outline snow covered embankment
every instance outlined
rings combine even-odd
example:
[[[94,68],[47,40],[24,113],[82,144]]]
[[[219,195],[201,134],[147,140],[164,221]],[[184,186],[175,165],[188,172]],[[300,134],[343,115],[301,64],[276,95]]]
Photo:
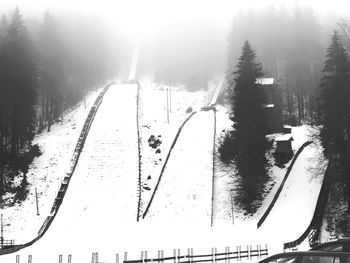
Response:
[[[35,136],[33,144],[38,144],[42,151],[42,155],[36,158],[30,166],[27,175],[29,183],[31,187],[27,200],[20,204],[17,204],[12,207],[1,209],[3,215],[5,227],[4,228],[4,239],[14,239],[16,244],[27,242],[37,236],[38,232],[46,217],[50,212],[54,200],[60,187],[60,184],[70,164],[71,157],[73,153],[81,131],[90,109],[101,90],[102,89],[89,93],[86,99],[86,108],[84,102],[80,102],[77,106],[65,114],[64,119],[60,122],[53,124],[49,133],[45,131]],[[37,215],[35,196],[35,187],[38,194],[39,215]]]

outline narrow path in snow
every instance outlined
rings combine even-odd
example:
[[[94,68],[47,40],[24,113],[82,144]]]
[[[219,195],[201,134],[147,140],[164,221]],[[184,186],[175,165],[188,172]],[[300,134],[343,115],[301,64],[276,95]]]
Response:
[[[172,153],[172,155],[165,169],[162,181],[160,183],[158,191],[147,216],[153,220],[173,222],[181,226],[181,223],[190,224],[192,223],[197,224],[210,225],[211,207],[212,160],[213,138],[213,130],[214,116],[212,111],[207,112],[200,112],[193,116],[191,120],[184,128]]]
[[[280,195],[266,220],[258,230],[267,235],[277,234],[276,238],[282,242],[287,242],[300,236],[308,226],[312,218],[319,193],[324,174],[323,168],[320,168],[319,162],[320,150],[314,143],[305,148],[296,161],[290,174]]]

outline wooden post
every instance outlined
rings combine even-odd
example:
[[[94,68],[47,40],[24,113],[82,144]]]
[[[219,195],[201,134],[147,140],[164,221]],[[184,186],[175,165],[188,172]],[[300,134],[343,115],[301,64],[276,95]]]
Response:
[[[214,251],[214,259],[216,263],[217,260],[217,248],[215,248]]]
[[[95,263],[95,254],[93,251],[92,256],[91,263]],[[59,258],[59,263],[62,263],[62,255],[60,255]]]
[[[145,252],[141,251],[141,262],[144,263],[144,253]]]
[[[39,211],[38,198],[37,188],[35,188],[36,203],[37,213],[38,217],[40,215]]]
[[[177,263],[177,256],[176,249],[173,250],[174,259],[174,263]]]
[[[228,245],[227,249],[228,257],[228,263],[230,263],[230,248]]]
[[[16,255],[16,263],[20,263],[20,255]]]
[[[28,255],[28,263],[32,263],[32,255]]]
[[[1,214],[1,218],[0,233],[0,248],[3,248],[4,244],[3,229],[4,228],[3,225],[3,214]]]
[[[116,254],[116,263],[119,263],[119,254]]]
[[[238,245],[236,249],[237,249],[237,261],[240,261],[240,249]]]
[[[261,245],[258,245],[258,258],[262,257],[261,256]]]
[[[59,258],[59,263],[62,263],[62,255],[60,253]],[[94,261],[91,262],[94,263]]]
[[[158,255],[157,253],[158,257],[158,262],[160,262],[160,250],[158,250]]]
[[[72,254],[68,255],[68,263],[71,263],[72,261],[72,255],[70,255]]]
[[[99,261],[98,252],[95,252],[95,263],[98,263]]]
[[[164,261],[164,252],[165,251],[161,250],[161,262],[163,263]]]
[[[233,189],[230,190],[231,202],[231,208],[232,222],[234,225],[234,203],[233,198],[234,200],[233,195]]]
[[[171,90],[171,85],[169,88],[169,98],[170,110],[170,114],[172,111],[172,103]]]
[[[215,263],[215,255],[214,248],[212,248],[212,254],[211,252],[212,256],[212,262]]]
[[[169,88],[167,88],[166,91],[166,95],[167,103],[166,107],[167,115],[167,123],[169,123]]]
[[[127,252],[124,252],[124,262],[127,261]]]
[[[178,263],[180,262],[180,249],[178,249],[178,255],[177,260],[178,258]]]
[[[192,258],[191,256],[192,261],[190,262],[193,262],[193,254],[194,256],[193,252],[193,248],[191,248],[191,254]]]
[[[148,257],[148,252],[146,251],[144,252],[145,256],[145,261],[147,261]]]

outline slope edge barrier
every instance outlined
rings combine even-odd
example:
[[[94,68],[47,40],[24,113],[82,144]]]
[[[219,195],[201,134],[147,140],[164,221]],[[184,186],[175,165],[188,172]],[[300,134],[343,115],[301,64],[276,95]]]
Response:
[[[140,125],[140,90],[141,86],[139,82],[136,84],[138,85],[137,94],[137,109],[136,113],[137,129],[138,149],[138,174],[138,187],[137,191],[138,191],[137,195],[138,195],[137,214],[137,221],[139,221],[140,216],[141,196],[141,180],[142,176],[141,172],[142,167],[141,152],[141,144]]]
[[[65,175],[60,188],[55,199],[49,215],[45,220],[38,232],[38,236],[31,241],[23,244],[16,245],[2,249],[0,249],[0,255],[8,254],[13,253],[31,245],[40,239],[46,232],[52,223],[62,203],[64,197],[68,188],[69,183],[77,165],[78,161],[84,145],[91,126],[96,114],[99,107],[102,102],[104,96],[110,86],[116,84],[114,81],[112,81],[104,87],[96,99],[94,103],[89,112],[88,116],[85,121],[84,125],[82,129],[71,160],[70,163],[70,169]]]
[[[307,141],[299,148],[297,152],[294,156],[292,161],[288,168],[286,173],[272,201],[263,215],[259,220],[257,224],[257,228],[259,228],[263,223],[264,222],[271,211],[277,200],[280,194],[289,175],[293,167],[295,162],[300,154],[304,149],[306,147],[312,143],[311,141]]]
[[[216,155],[216,129],[217,123],[216,110],[213,110],[214,114],[214,126],[213,143],[213,147],[212,154],[213,152],[212,167],[212,186],[211,209],[211,226],[215,225],[214,224],[214,200],[215,183],[215,179]]]

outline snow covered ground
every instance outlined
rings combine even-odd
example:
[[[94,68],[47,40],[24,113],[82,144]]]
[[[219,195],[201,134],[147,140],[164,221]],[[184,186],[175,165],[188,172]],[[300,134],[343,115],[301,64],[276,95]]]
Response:
[[[34,138],[33,144],[38,144],[43,151],[42,155],[34,159],[33,163],[30,165],[28,173],[28,181],[31,187],[28,198],[22,205],[17,204],[12,207],[1,209],[5,226],[4,229],[4,239],[13,239],[16,244],[26,242],[34,238],[49,212],[59,189],[62,180],[65,174],[65,170],[69,170],[70,160],[80,133],[91,106],[99,93],[99,90],[89,93],[86,99],[86,108],[83,101],[65,115],[63,121],[52,125],[50,132],[44,131]],[[35,199],[35,188],[37,188],[39,204],[39,216],[37,213]]]
[[[195,224],[205,226],[210,225],[211,211],[212,158],[214,127],[214,113],[211,111],[207,112],[200,112],[194,115],[184,127],[172,152],[170,160],[167,165],[149,212],[147,216],[160,222],[171,221],[175,224],[180,225],[186,224],[187,225]]]
[[[137,85],[114,85],[109,88],[98,111],[88,136],[75,172],[73,176],[63,203],[53,223],[43,238],[32,246],[23,250],[23,253],[30,253],[36,256],[36,262],[44,262],[49,259],[53,260],[60,251],[72,253],[78,258],[80,254],[84,259],[85,251],[93,251],[93,249],[104,248],[108,244],[113,247],[117,245],[116,241],[121,242],[125,239],[125,232],[122,239],[117,237],[123,232],[124,226],[136,221],[137,203],[137,177],[138,173],[137,160],[136,106]],[[6,255],[1,260],[6,260]],[[91,254],[86,254],[90,258]]]
[[[215,87],[215,83],[209,86],[209,90],[201,90],[193,92],[189,92],[180,86],[168,86],[152,83],[150,78],[142,78],[140,82],[141,86],[140,93],[140,126],[142,154],[142,184],[144,187],[142,190],[142,199],[141,212],[144,212],[159,177],[162,168],[171,145],[179,128],[184,121],[193,111],[197,111],[209,102],[212,93]],[[156,148],[152,148],[148,141],[151,135],[159,139],[160,143]],[[168,101],[169,115],[169,123],[167,115],[167,89],[170,88],[170,97]],[[191,107],[192,111],[186,111]]]
[[[320,163],[319,157],[321,156],[320,147],[315,144],[311,144],[302,151],[295,163],[283,189],[277,201],[266,220],[262,225],[260,230],[268,234],[273,230],[275,233],[284,233],[277,237],[281,242],[289,242],[294,240],[301,236],[308,226],[312,218],[323,179],[326,166]]]
[[[320,147],[316,144],[305,149],[290,175],[280,197],[267,220],[259,230],[255,229],[258,217],[246,219],[242,213],[234,209],[235,219],[233,223],[230,199],[230,191],[234,186],[227,171],[216,174],[215,188],[214,227],[210,226],[213,131],[213,112],[197,112],[185,126],[174,148],[149,213],[144,220],[136,223],[137,195],[137,176],[136,97],[137,85],[112,85],[106,94],[90,130],[84,149],[62,205],[53,223],[44,237],[32,246],[13,254],[1,256],[0,263],[14,263],[16,253],[22,257],[33,255],[33,263],[56,262],[60,253],[66,259],[69,253],[73,255],[72,262],[91,262],[91,253],[99,252],[101,262],[114,262],[116,253],[128,251],[130,259],[139,259],[141,250],[149,250],[149,257],[156,257],[156,250],[165,249],[165,255],[171,256],[174,248],[180,248],[183,252],[188,248],[194,248],[195,253],[210,253],[211,247],[217,247],[221,253],[226,246],[248,245],[269,244],[269,253],[282,252],[282,243],[298,238],[305,229],[314,207],[322,177],[315,177],[315,172],[320,171],[319,166]],[[185,110],[190,106],[197,110],[207,103],[210,96],[209,91],[188,92],[178,87],[172,89],[172,110],[168,124],[166,113],[166,93],[164,87],[143,81],[141,91],[141,110],[142,162],[143,184],[151,189],[142,191],[143,209],[148,202],[168,151],[179,126],[188,115]],[[304,127],[292,128],[294,140],[293,147],[295,152],[307,139],[308,132]],[[225,107],[218,107],[217,118],[218,122],[217,133],[230,126]],[[161,139],[161,144],[154,149],[147,144],[151,134]],[[276,185],[271,193],[277,189],[286,169],[280,169],[277,175],[273,169]],[[47,212],[54,199],[54,195],[47,204]],[[269,202],[265,202],[261,208],[263,213]],[[43,218],[49,213],[42,210]],[[71,155],[67,154],[67,167]],[[73,150],[77,137],[71,146]],[[38,229],[34,229],[34,236]]]

